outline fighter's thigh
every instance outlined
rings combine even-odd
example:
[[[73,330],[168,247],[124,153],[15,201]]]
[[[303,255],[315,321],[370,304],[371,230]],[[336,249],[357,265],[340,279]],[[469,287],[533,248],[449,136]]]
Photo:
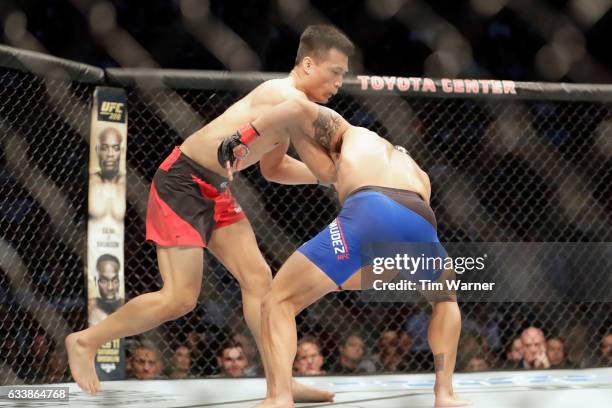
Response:
[[[372,265],[368,265],[361,268],[356,272],[345,282],[341,286],[342,289],[347,290],[366,290],[374,288],[374,281],[379,280],[385,283],[391,282],[399,275],[399,271],[394,269],[386,270],[381,274],[374,274]]]
[[[269,281],[272,277],[270,269],[265,260],[258,247],[255,235],[250,223],[246,218],[231,225],[214,230],[208,244],[208,248],[213,254],[234,276],[241,284],[246,284],[249,279],[256,279],[255,276],[259,276]]]
[[[273,298],[275,302],[289,302],[293,305],[296,314],[326,294],[336,289],[336,284],[322,271],[304,255],[299,252],[294,252],[280,269],[272,281],[272,286],[269,296]]]
[[[163,286],[162,290],[176,292],[197,297],[200,291],[203,272],[203,248],[182,246],[168,247],[157,246],[157,256],[159,269],[163,282]]]

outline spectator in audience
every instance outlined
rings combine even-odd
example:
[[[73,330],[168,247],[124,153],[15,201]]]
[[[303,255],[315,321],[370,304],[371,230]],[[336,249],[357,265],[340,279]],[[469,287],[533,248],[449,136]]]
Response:
[[[529,369],[546,369],[550,367],[550,363],[547,356],[546,349],[546,344],[544,334],[542,330],[536,327],[530,326],[521,332],[521,341],[523,345],[523,353],[522,368]]]
[[[134,348],[136,341],[135,343],[133,339],[126,339],[125,344],[126,355],[125,364],[125,374],[126,378],[133,378],[132,359],[132,352]],[[131,343],[134,342],[134,344]]]
[[[495,308],[493,308],[491,304],[485,303],[474,303],[470,312],[464,312],[464,316],[462,318],[462,331],[469,331],[477,333],[482,339],[486,340],[486,343],[483,343],[487,349],[485,351],[501,349],[501,338],[500,329],[498,323],[500,317]]]
[[[465,364],[464,371],[468,372],[485,371],[490,369],[489,365],[485,356],[485,354],[481,353],[470,353],[465,360]]]
[[[392,347],[397,347],[399,343],[399,336],[396,330],[388,329],[382,332],[379,337],[376,343],[377,352],[372,356],[372,360],[376,365],[378,370],[382,369],[382,355],[387,348]]]
[[[562,339],[558,337],[553,337],[548,339],[546,343],[546,351],[548,359],[550,363],[550,368],[568,368],[567,363],[565,357],[565,353],[564,344]]]
[[[429,318],[423,306],[418,308],[417,312],[411,315],[407,320],[405,326],[405,330],[412,339],[411,352],[417,366],[418,364],[418,370],[429,371],[434,370],[433,361],[427,338],[428,333]]]
[[[0,363],[1,365],[3,360],[5,365],[15,372],[19,372],[20,351],[20,347],[15,335],[11,336],[9,335],[0,340]]]
[[[402,356],[406,356],[412,352],[412,348],[413,342],[412,338],[408,332],[401,330],[398,331],[399,335],[398,340],[399,352],[400,352]]]
[[[599,365],[605,367],[612,367],[612,333],[610,333],[604,336],[603,335],[600,345],[600,353],[601,351]]]
[[[523,347],[520,336],[513,339],[506,353],[506,359],[501,363],[501,368],[508,370],[515,370],[522,369],[523,351]]]
[[[186,339],[184,345],[189,348],[192,362],[191,371],[195,376],[210,375],[216,374],[215,366],[217,358],[217,346],[222,342],[209,341],[207,342],[201,327],[198,327],[187,333]]]
[[[385,330],[381,335],[378,340],[378,345],[379,351],[389,347],[394,347],[398,345],[399,340],[399,336],[396,330]]]
[[[399,346],[399,336],[396,330],[385,330],[378,339],[377,344],[378,352],[374,355],[372,359],[376,366],[378,371],[391,372],[395,372],[400,371],[403,363],[403,356]]]
[[[483,353],[486,351],[486,347],[484,345],[485,340],[478,333],[471,331],[463,331],[459,343],[459,348],[460,352],[466,355],[470,353]]]
[[[590,347],[589,340],[591,338],[588,327],[578,325],[571,328],[568,333],[565,343],[565,353],[568,366],[572,368],[582,368],[593,367],[597,365],[597,363]],[[585,354],[588,350],[589,354]]]
[[[303,376],[316,375],[324,375],[325,371],[322,368],[324,361],[318,341],[312,336],[305,336],[298,341],[296,357],[294,363],[294,374]]]
[[[67,371],[68,365],[67,357],[65,353],[57,350],[55,350],[48,354],[46,376],[44,382],[47,383],[59,383],[66,382],[69,376]]]
[[[201,334],[196,330],[192,330],[187,333],[185,345],[190,349],[193,354],[197,348],[198,349],[201,344]]]
[[[429,318],[426,312],[425,312],[421,306],[417,311],[408,318],[405,325],[405,329],[410,335],[413,340],[413,351],[417,353],[424,353],[429,354],[430,350],[427,338]]]
[[[398,368],[401,372],[411,372],[418,371],[422,369],[428,365],[428,361],[422,361],[417,354],[413,352],[412,347],[413,342],[410,334],[405,331],[401,330],[399,331],[398,348],[398,352],[401,356],[402,362]]]
[[[161,359],[161,354],[156,346],[151,341],[143,341],[143,342],[136,344],[132,350],[131,357],[131,363],[132,375],[136,378],[141,380],[150,379],[157,379],[162,378],[161,375],[164,365]]]
[[[362,337],[357,334],[350,334],[344,339],[339,347],[339,355],[337,360],[330,371],[334,373],[347,374],[375,373],[376,368],[373,362],[364,358],[364,342]]]
[[[28,382],[35,383],[39,383],[43,382],[46,375],[48,359],[48,355],[52,349],[51,341],[47,335],[43,333],[38,333],[34,335],[30,349],[30,353],[26,358],[28,370],[25,374],[25,378]]]
[[[486,353],[485,338],[478,333],[473,331],[466,331],[461,333],[461,336],[459,342],[457,358],[457,367],[465,368],[467,366],[469,358],[474,355],[485,355]]]
[[[246,358],[249,363],[245,370],[245,376],[250,377],[256,376],[259,374],[263,374],[263,369],[261,366],[257,349],[250,335],[240,334],[242,333],[237,333],[232,336],[232,341],[241,344]]]
[[[218,367],[220,368],[219,376],[231,377],[234,378],[247,376],[245,371],[248,365],[248,361],[241,344],[231,341],[224,344],[220,349],[217,358]]]
[[[517,364],[521,362],[523,358],[523,345],[520,337],[516,337],[512,342],[510,348],[507,353],[507,361]]]
[[[191,372],[190,372],[192,364],[191,354],[191,350],[187,346],[183,345],[179,345],[175,350],[171,358],[169,370],[167,376],[171,379],[181,379],[192,378]]]

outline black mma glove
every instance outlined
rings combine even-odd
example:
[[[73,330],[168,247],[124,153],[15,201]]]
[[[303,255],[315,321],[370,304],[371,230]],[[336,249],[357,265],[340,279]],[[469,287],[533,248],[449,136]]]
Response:
[[[224,139],[219,146],[217,152],[219,165],[220,164],[224,169],[228,161],[233,168],[236,161],[241,160],[245,160],[249,153],[249,149],[247,145],[260,135],[258,132],[251,124],[246,124],[240,128],[232,135]]]

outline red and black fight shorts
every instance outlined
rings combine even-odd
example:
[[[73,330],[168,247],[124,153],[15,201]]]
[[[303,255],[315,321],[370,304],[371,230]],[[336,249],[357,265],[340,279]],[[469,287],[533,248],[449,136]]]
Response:
[[[146,222],[146,241],[152,241],[161,246],[195,246],[206,247],[214,229],[228,226],[246,218],[241,208],[235,200],[227,186],[227,179],[201,166],[181,152],[180,147],[175,147],[171,154],[165,159],[156,172],[150,190]]]

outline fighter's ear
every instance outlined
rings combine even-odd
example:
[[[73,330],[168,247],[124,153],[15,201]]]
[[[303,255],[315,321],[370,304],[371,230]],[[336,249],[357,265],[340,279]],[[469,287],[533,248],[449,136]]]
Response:
[[[307,56],[303,58],[302,63],[303,68],[306,73],[306,74],[310,74],[314,65],[314,62],[312,58],[308,56]]]

